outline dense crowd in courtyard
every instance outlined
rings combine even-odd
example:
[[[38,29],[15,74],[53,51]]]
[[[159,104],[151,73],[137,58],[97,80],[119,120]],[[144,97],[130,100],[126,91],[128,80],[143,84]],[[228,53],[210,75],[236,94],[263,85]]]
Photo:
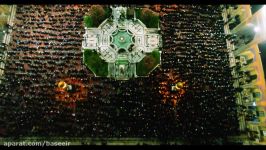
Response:
[[[6,122],[6,136],[25,136],[29,135],[50,136],[75,136],[98,137],[134,137],[159,138],[163,139],[181,137],[187,139],[191,137],[222,137],[236,134],[238,130],[238,124],[232,76],[230,72],[228,53],[226,46],[221,10],[218,5],[207,6],[195,5],[177,5],[175,9],[171,9],[163,5],[157,10],[160,14],[160,26],[163,39],[162,60],[162,65],[152,72],[149,77],[131,79],[127,81],[116,81],[112,79],[96,77],[82,64],[81,40],[84,33],[83,16],[89,9],[91,5],[18,5],[13,38],[8,55],[5,74],[7,80],[5,85],[0,86],[3,97],[0,105],[4,110],[5,117],[1,119]],[[55,82],[70,77],[79,78],[88,90],[87,102],[77,102],[75,109],[66,107],[62,103],[55,100]],[[187,81],[187,90],[176,107],[162,103],[162,96],[159,92],[160,82],[167,80],[166,74],[171,71],[176,72],[182,80]]]

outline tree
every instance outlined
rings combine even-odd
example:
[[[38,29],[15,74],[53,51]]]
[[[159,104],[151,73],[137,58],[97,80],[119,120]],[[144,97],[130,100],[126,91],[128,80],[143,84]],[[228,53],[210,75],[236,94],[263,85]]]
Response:
[[[112,13],[112,9],[110,7],[106,6],[104,6],[105,14],[105,18],[109,18],[110,17]]]
[[[148,28],[156,28],[158,27],[159,19],[159,14],[147,8],[145,8],[141,10],[139,18]]]
[[[88,28],[93,26],[93,21],[91,16],[84,16],[84,22],[86,27],[88,27]]]
[[[102,23],[106,17],[106,13],[104,8],[100,5],[93,5],[92,7],[91,5],[90,12],[89,10],[88,14],[86,14],[84,18],[84,22],[87,27],[97,27],[101,24],[99,23]]]
[[[100,5],[94,5],[92,6],[90,12],[91,10],[91,16],[94,21],[94,25],[96,26],[100,25],[100,24],[105,18],[105,12],[104,8]]]
[[[134,16],[134,8],[128,8],[127,11],[127,19],[132,19]]]

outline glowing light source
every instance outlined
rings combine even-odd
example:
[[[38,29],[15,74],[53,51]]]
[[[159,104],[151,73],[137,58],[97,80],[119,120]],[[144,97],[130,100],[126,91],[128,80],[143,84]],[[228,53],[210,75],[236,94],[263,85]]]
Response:
[[[252,105],[255,106],[256,106],[256,102],[253,102]]]
[[[266,9],[266,5],[262,5],[264,6],[261,8]]]
[[[172,69],[170,72],[165,74],[167,76],[165,81],[165,77],[162,82],[160,82],[159,92],[162,96],[163,97],[162,102],[164,104],[169,104],[173,106],[174,107],[176,107],[179,102],[180,102],[182,98],[185,93],[187,87],[186,83],[187,83],[186,81],[182,81],[182,80]]]
[[[63,81],[61,81],[58,83],[58,87],[61,88],[66,89],[67,88],[67,84]]]
[[[68,104],[72,107],[72,103],[74,108],[75,106],[75,102],[80,101],[86,101],[87,95],[87,88],[83,85],[82,80],[76,78],[70,77],[72,78],[66,78],[57,82],[56,81],[56,86],[54,90],[55,90],[55,100],[67,103]]]
[[[266,20],[266,6],[265,4],[262,8],[261,18],[259,18],[260,26],[263,32],[265,33],[266,25],[265,18]]]
[[[256,33],[260,31],[260,29],[257,25],[256,27],[255,25],[254,30]]]

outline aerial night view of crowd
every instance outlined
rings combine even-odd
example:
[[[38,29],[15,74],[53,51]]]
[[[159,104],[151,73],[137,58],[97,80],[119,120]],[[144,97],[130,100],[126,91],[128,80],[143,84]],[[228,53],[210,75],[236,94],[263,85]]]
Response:
[[[229,60],[225,37],[220,5],[162,5],[158,7],[144,5],[160,14],[160,33],[162,37],[161,64],[147,77],[140,77],[122,81],[101,77],[97,77],[83,64],[81,47],[84,31],[83,17],[89,10],[92,5],[58,5],[18,5],[14,22],[14,27],[6,64],[5,73],[6,83],[1,85],[0,90],[3,94],[0,103],[4,116],[1,120],[5,125],[1,133],[3,137],[51,136],[58,137],[62,136],[71,137],[130,138],[155,138],[167,140],[176,138],[191,139],[208,139],[238,135],[238,121],[235,100],[235,90],[233,86],[233,80],[229,66]],[[82,100],[76,100],[74,108],[66,106],[64,102],[59,100],[55,90],[58,82],[65,79],[78,81],[86,91]],[[178,101],[167,99],[167,91],[163,91],[164,85],[169,83],[172,77],[185,84],[181,96],[177,96]]]

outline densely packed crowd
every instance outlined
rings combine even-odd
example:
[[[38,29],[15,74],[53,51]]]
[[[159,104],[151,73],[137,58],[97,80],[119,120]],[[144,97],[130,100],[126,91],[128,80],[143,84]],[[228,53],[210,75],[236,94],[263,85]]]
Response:
[[[153,71],[149,77],[132,79],[128,81],[117,81],[107,78],[96,78],[82,63],[81,43],[85,29],[82,24],[83,16],[89,9],[91,5],[24,5],[17,8],[16,21],[16,29],[13,33],[13,41],[8,52],[8,61],[6,65],[6,72],[7,83],[1,87],[1,92],[5,93],[1,105],[4,109],[4,119],[7,127],[6,136],[23,136],[32,135],[49,136],[122,137],[143,137],[148,138],[155,137],[163,139],[181,137],[187,139],[191,137],[221,137],[237,133],[238,123],[236,111],[233,82],[230,72],[228,54],[226,47],[221,11],[219,6],[185,5],[175,5],[176,9],[171,9],[167,6],[162,5],[159,11],[161,19],[161,33],[163,38],[162,63],[160,67]],[[61,102],[55,101],[54,89],[55,83],[59,80],[68,77],[73,77],[81,79],[88,90],[88,97],[86,102],[78,102],[75,111],[64,107]],[[187,81],[188,89],[176,108],[161,103],[162,97],[159,92],[159,83],[167,79],[165,75],[171,70],[175,71],[183,79]]]
[[[226,47],[225,38],[221,13],[219,6],[180,6],[175,13],[170,13],[162,17],[162,22],[161,26],[162,30],[164,46],[162,57],[162,68],[174,68],[176,70],[183,80],[187,80],[189,86],[184,99],[185,106],[180,106],[182,109],[183,117],[182,122],[187,122],[189,128],[186,127],[186,131],[188,135],[199,134],[211,134],[215,133],[217,135],[232,133],[236,132],[237,125],[236,110],[233,84],[233,80],[230,73],[228,53]],[[214,130],[218,128],[221,130]]]

